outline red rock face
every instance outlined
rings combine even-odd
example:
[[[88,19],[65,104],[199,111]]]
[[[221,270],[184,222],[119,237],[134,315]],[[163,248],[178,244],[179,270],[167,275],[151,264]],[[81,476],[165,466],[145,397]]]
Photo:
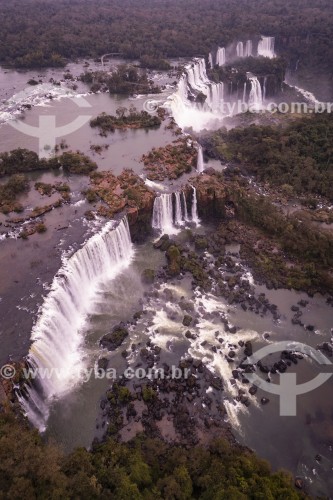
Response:
[[[186,189],[186,196],[188,200],[192,195],[192,190],[191,186],[195,186],[196,190],[199,216],[205,218],[223,218],[225,215],[225,207],[227,199],[228,198],[225,184],[221,178],[220,174],[211,169],[211,170],[205,172],[200,175],[190,179]]]
[[[155,181],[162,181],[166,179],[173,180],[179,178],[182,174],[191,172],[192,168],[196,165],[197,159],[197,149],[188,145],[187,140],[182,138],[175,141],[171,144],[164,147],[154,148],[146,155],[142,156],[141,160],[144,164],[144,168],[147,174],[148,179]]]
[[[92,176],[92,188],[99,197],[104,203],[99,206],[97,211],[100,216],[112,218],[117,214],[121,212],[127,213],[133,241],[141,241],[151,233],[151,222],[155,193],[146,186],[141,178],[136,175],[132,170],[125,170],[122,174],[117,177],[110,172],[102,172]]]

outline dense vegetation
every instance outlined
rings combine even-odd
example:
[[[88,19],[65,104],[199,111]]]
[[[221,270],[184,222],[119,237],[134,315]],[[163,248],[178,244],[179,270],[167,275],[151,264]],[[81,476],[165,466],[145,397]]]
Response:
[[[120,444],[111,440],[89,452],[84,449],[78,449],[66,457],[54,446],[44,445],[37,431],[31,431],[11,416],[1,413],[0,418],[0,481],[1,499],[35,498],[64,499],[77,498],[83,499],[112,498],[137,500],[144,499],[176,499],[183,500],[195,498],[207,499],[218,498],[231,500],[262,499],[272,500],[280,498],[286,500],[302,498],[301,494],[295,491],[288,476],[281,472],[272,474],[267,463],[257,458],[254,454],[239,447],[232,447],[225,441],[218,439],[207,449],[200,446],[188,450],[166,444],[158,439],[141,438],[127,444]]]
[[[0,211],[6,214],[12,211],[21,212],[23,209],[22,205],[16,201],[18,195],[24,192],[28,189],[28,183],[27,178],[23,175],[17,174],[12,176],[6,183],[0,186]]]
[[[161,123],[159,116],[153,116],[145,111],[138,112],[135,107],[131,107],[129,110],[125,107],[121,107],[116,110],[117,116],[108,115],[108,114],[104,112],[90,121],[90,126],[94,128],[96,127],[100,129],[100,134],[105,136],[109,132],[113,132],[117,129],[136,128],[151,128],[158,127]]]
[[[47,168],[47,161],[43,159],[39,159],[37,154],[27,149],[18,148],[9,152],[1,153],[0,156],[0,177],[17,173],[27,173],[31,171],[40,170]]]
[[[96,92],[101,90],[108,91],[112,94],[121,94],[132,95],[136,93],[144,94],[159,93],[160,91],[159,87],[155,86],[153,81],[149,80],[145,71],[134,66],[130,65],[120,64],[111,74],[104,71],[88,71],[81,75],[80,79],[89,85],[92,92]]]
[[[159,70],[170,70],[171,66],[169,62],[164,59],[160,58],[156,58],[153,56],[147,55],[145,55],[140,58],[140,64],[143,68]]]
[[[186,139],[181,138],[164,147],[154,148],[148,153],[142,156],[141,160],[144,164],[144,168],[147,175],[148,179],[161,181],[165,179],[173,180],[176,179],[185,173],[190,173],[192,169],[196,164],[197,158],[197,150],[193,147],[188,147]]]
[[[43,0],[14,0],[10,2],[0,0],[1,27],[0,42],[0,61],[5,64],[26,67],[64,64],[65,59],[81,57],[99,57],[105,53],[120,53],[126,58],[142,58],[149,56],[156,60],[171,57],[205,55],[216,45],[225,46],[236,39],[243,39],[263,33],[277,37],[277,48],[281,54],[293,59],[293,65],[299,60],[299,68],[310,67],[320,71],[332,72],[333,51],[331,41],[333,32],[332,21],[332,0],[251,0],[182,0],[170,0],[166,2],[162,0],[100,0]]]
[[[88,157],[78,151],[76,152],[65,152],[61,155],[48,160],[48,168],[58,168],[62,167],[65,173],[72,174],[89,175],[93,171],[97,169],[97,164]]]
[[[88,175],[92,172],[97,169],[97,165],[88,157],[79,152],[65,152],[58,156],[48,159],[39,159],[37,154],[26,149],[19,148],[14,150],[0,154],[0,176],[9,176],[9,180],[0,186],[0,212],[7,214],[14,211],[19,212],[23,211],[22,205],[17,201],[17,197],[29,188],[28,178],[23,174],[33,171],[49,169],[56,170],[62,168],[66,174],[75,174]],[[49,194],[56,191],[60,192],[64,201],[68,201],[70,197],[69,191],[69,187],[65,184],[48,185],[43,183],[37,183],[35,187],[43,194]]]
[[[246,167],[247,172],[254,175],[261,181],[267,181],[272,185],[282,187],[287,194],[321,195],[333,202],[333,115],[325,113],[325,114],[302,118],[291,123],[286,127],[257,126],[253,125],[246,128],[236,128],[229,131],[222,129],[212,135],[207,142],[207,148],[225,161],[235,162]]]
[[[333,266],[333,237],[327,232],[321,231],[305,221],[300,221],[296,216],[284,216],[267,198],[246,194],[241,191],[234,191],[232,196],[235,196],[237,216],[247,227],[253,226],[266,235],[272,245],[268,252],[263,248],[258,251],[253,251],[253,244],[251,251],[251,265],[253,270],[258,271],[270,282],[276,287],[291,288],[298,290],[305,290],[311,293],[318,291],[332,293],[333,287],[333,279],[331,273]],[[271,252],[274,246],[280,248],[281,252]],[[292,266],[288,265],[288,259],[294,263]]]
[[[18,148],[14,150],[0,154],[0,176],[10,175],[18,173],[27,173],[32,171],[50,169],[58,169],[62,167],[65,172],[71,174],[88,174],[97,168],[96,163],[86,156],[79,152],[65,152],[58,156],[48,159],[39,158],[36,153],[26,149]]]

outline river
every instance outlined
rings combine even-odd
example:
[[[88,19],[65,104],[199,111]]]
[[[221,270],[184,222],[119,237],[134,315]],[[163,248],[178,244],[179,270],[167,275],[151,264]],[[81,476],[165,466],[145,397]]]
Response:
[[[85,176],[66,176],[62,173],[39,172],[30,174],[31,191],[20,199],[28,211],[35,206],[55,201],[41,196],[32,186],[35,181],[51,182],[55,180],[69,182],[72,190],[72,202],[46,215],[47,233],[34,235],[26,241],[15,237],[0,238],[0,339],[1,343],[0,364],[7,362],[10,357],[17,359],[27,354],[30,346],[30,334],[44,300],[50,291],[53,278],[62,265],[64,256],[71,255],[104,226],[104,220],[85,221],[84,212],[91,208],[81,193],[89,184]],[[306,477],[310,491],[327,495],[333,490],[331,471],[333,464],[332,447],[333,441],[332,424],[333,406],[329,396],[333,388],[333,382],[328,381],[318,389],[298,398],[297,417],[280,417],[279,412],[279,398],[269,394],[270,403],[262,407],[258,402],[260,398],[268,395],[262,392],[252,400],[249,409],[236,404],[231,386],[225,397],[229,419],[239,440],[270,461],[274,468],[287,468],[294,474]],[[203,297],[195,298],[186,276],[174,285],[176,296],[184,296],[194,301],[200,299],[205,309],[225,311],[231,322],[241,328],[236,340],[252,340],[255,349],[275,341],[299,341],[314,347],[331,339],[332,309],[321,296],[310,298],[304,294],[283,290],[272,291],[254,283],[256,295],[262,292],[279,308],[280,320],[274,321],[270,315],[262,317],[236,306],[228,306],[222,298]],[[148,266],[157,270],[165,263],[163,254],[153,248],[151,240],[135,247],[132,262],[112,279],[104,281],[97,294],[82,329],[83,343],[81,352],[87,366],[92,367],[103,353],[98,340],[117,323],[128,320],[146,301],[149,288],[141,283],[140,274]],[[110,170],[117,175],[125,168],[132,168],[141,175],[144,167],[139,158],[154,147],[164,146],[176,138],[162,125],[159,129],[147,131],[139,130],[118,131],[104,139],[87,123],[65,138],[70,149],[82,151],[96,161],[99,170]],[[96,433],[96,419],[100,401],[108,385],[108,380],[92,378],[86,383],[80,383],[50,406],[50,413],[45,436],[55,438],[67,451],[76,446],[89,446]],[[182,327],[177,318],[177,305],[170,305],[167,300],[153,299],[149,304],[152,324],[143,322],[131,330],[131,336],[121,349],[131,348],[131,344],[143,343],[150,337],[165,350],[169,340],[172,344],[175,356],[188,353],[201,358],[226,379],[231,378],[231,368],[222,355],[218,357],[208,353],[199,345],[202,340],[212,340],[216,327],[215,320],[201,322],[197,327],[198,340],[188,343],[180,333]],[[119,106],[128,107],[134,103],[140,111],[148,98],[165,102],[174,89],[170,87],[161,95],[131,99],[103,94],[89,94],[82,84],[78,90],[85,100],[84,114],[94,117],[103,111],[113,114]],[[64,97],[47,101],[24,112],[24,123],[37,127],[41,116],[54,116],[58,127],[67,124],[82,113],[75,97]],[[59,80],[64,70],[47,70],[40,72],[24,72],[6,71],[2,69],[0,75],[3,100],[25,89],[27,80],[41,76],[45,84],[51,77]],[[1,137],[0,151],[8,151],[20,146],[39,152],[38,139],[21,133],[6,119],[0,129]],[[309,301],[303,313],[303,320],[316,326],[313,333],[291,323],[292,313],[290,307],[305,298]],[[310,380],[317,369],[309,359],[304,359],[297,366],[299,381]],[[117,351],[109,356],[111,365],[121,372],[126,365],[121,353]],[[71,73],[76,75],[84,70],[84,62],[69,65]],[[109,145],[100,155],[93,153],[90,145]],[[169,322],[166,317],[171,306],[175,309],[176,319]],[[223,332],[226,344],[235,341],[235,337]],[[166,183],[167,190],[174,190],[179,184]],[[1,214],[0,221],[4,226],[7,217]],[[177,237],[181,239],[187,237],[184,230]],[[320,462],[315,458],[318,453],[322,456]],[[164,82],[165,75],[156,75]],[[196,231],[207,229],[201,225]],[[272,380],[278,383],[278,375]]]

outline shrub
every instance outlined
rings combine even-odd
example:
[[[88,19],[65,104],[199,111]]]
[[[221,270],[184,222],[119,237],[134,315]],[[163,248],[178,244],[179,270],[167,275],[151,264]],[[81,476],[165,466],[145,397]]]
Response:
[[[36,227],[36,231],[39,233],[43,233],[46,232],[47,228],[45,224],[43,223],[38,223]]]

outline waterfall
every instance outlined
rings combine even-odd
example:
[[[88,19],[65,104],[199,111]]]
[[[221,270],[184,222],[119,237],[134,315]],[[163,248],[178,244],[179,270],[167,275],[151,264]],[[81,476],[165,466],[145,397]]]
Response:
[[[151,180],[147,178],[144,181],[145,185],[154,190],[157,190],[162,191],[166,190],[166,187],[161,183],[156,182]],[[140,177],[142,178],[142,174]]]
[[[275,38],[273,37],[262,37],[258,45],[258,55],[270,58],[274,58],[275,56],[274,48],[275,42]]]
[[[197,208],[197,201],[196,188],[193,186],[191,186],[193,190],[192,207],[192,221],[198,225],[200,222],[198,215]]]
[[[244,85],[243,94],[243,103],[246,103],[246,94],[247,88],[247,84],[245,81]]]
[[[176,232],[173,225],[173,214],[172,194],[162,194],[154,199],[152,228],[159,230],[164,234],[172,234]]]
[[[260,109],[262,105],[263,99],[262,95],[262,91],[260,83],[257,77],[252,75],[248,77],[251,83],[251,88],[249,98],[249,106],[253,109]]]
[[[209,89],[209,93],[206,102],[210,110],[214,112],[219,112],[224,99],[224,86],[223,82],[218,82],[220,83],[211,83]]]
[[[253,49],[253,45],[251,40],[247,40],[245,47],[244,56],[244,57],[248,57],[252,56]]]
[[[199,132],[205,129],[216,129],[222,126],[224,116],[231,114],[228,108],[225,105],[224,95],[233,95],[233,86],[232,81],[227,83],[225,89],[223,82],[216,83],[209,80],[207,75],[205,59],[195,58],[192,63],[185,66],[184,72],[180,78],[177,89],[172,95],[168,97],[167,106],[170,107],[174,120],[183,129],[191,126],[195,132]],[[256,106],[257,108],[261,106],[263,99],[263,92],[258,81],[251,74],[251,92],[249,98],[248,96],[250,87],[244,85],[244,89],[237,88],[237,99],[243,97],[243,101]],[[258,46],[258,55],[264,54],[269,57],[275,57],[274,52],[274,37],[263,37]],[[253,44],[250,39],[245,42],[238,42],[236,48],[238,57],[247,57],[256,55],[256,51],[253,50]],[[221,65],[225,63],[226,57],[226,53],[225,48],[219,47],[216,54],[216,64]],[[206,98],[196,99],[199,94]],[[211,65],[212,59],[210,53],[209,59]]]
[[[225,64],[226,60],[226,52],[224,47],[218,47],[216,57],[216,63],[218,66],[222,66]]]
[[[193,197],[191,210],[192,216],[190,220],[188,214],[186,198],[184,192],[173,192],[175,193],[161,194],[155,198],[153,212],[152,227],[157,230],[158,230],[163,234],[176,234],[180,231],[176,226],[182,226],[187,222],[194,221],[197,225],[199,221],[197,214],[197,206],[196,195]],[[173,195],[175,200],[173,205]]]
[[[198,173],[202,173],[204,170],[204,169],[203,150],[201,145],[199,143],[198,148],[198,152],[197,165],[197,169]]]
[[[318,104],[324,105],[324,103],[322,103],[316,98],[314,94],[302,88],[295,86],[296,85],[286,84],[290,87],[294,89],[302,95],[306,100],[308,102],[313,105],[320,105]]]
[[[31,338],[33,342],[28,355],[28,364],[31,370],[36,371],[36,378],[25,385],[19,397],[22,406],[31,422],[42,431],[45,430],[52,401],[68,393],[81,381],[82,373],[85,367],[83,343],[84,339],[84,326],[87,316],[91,312],[94,299],[101,285],[112,279],[131,263],[134,252],[131,240],[127,218],[124,218],[115,229],[115,221],[108,222],[101,231],[92,236],[83,247],[65,261],[53,281],[51,289],[43,304],[37,321],[32,330]]]
[[[266,92],[267,82],[267,78],[265,75],[264,79],[263,90],[263,100],[267,99],[266,98]]]
[[[206,65],[204,59],[199,59],[193,64],[186,68],[187,70],[187,77],[188,83],[194,91],[195,90],[205,93],[207,96],[207,86],[210,82],[207,76],[206,71]]]
[[[180,78],[176,92],[172,94],[169,98],[170,102],[169,103],[173,116],[178,125],[182,127],[187,126],[192,120],[193,110],[194,112],[193,104],[189,101],[188,96],[188,92],[187,75],[185,72]]]
[[[176,192],[174,193],[175,197],[175,216],[174,221],[176,225],[183,225],[184,223],[183,213],[181,203],[181,194],[180,192]]]
[[[213,61],[213,58],[212,53],[209,53],[208,60],[211,70],[214,66]]]
[[[237,57],[244,57],[244,48],[243,41],[242,43],[241,41],[237,43],[236,49]]]
[[[223,83],[212,83],[207,77],[205,59],[195,59],[191,64],[186,66],[184,72],[179,81],[177,91],[168,98],[168,102],[174,118],[176,122],[181,128],[191,127],[198,132],[204,128],[210,128],[210,125],[218,120],[222,120],[222,116],[218,115],[221,105],[221,98],[223,101]],[[193,102],[195,97],[199,93],[205,94],[206,98],[204,103]]]
[[[184,209],[184,221],[187,222],[190,220],[188,214],[187,205],[186,196],[185,198],[185,194],[186,193],[182,192],[182,196]]]

